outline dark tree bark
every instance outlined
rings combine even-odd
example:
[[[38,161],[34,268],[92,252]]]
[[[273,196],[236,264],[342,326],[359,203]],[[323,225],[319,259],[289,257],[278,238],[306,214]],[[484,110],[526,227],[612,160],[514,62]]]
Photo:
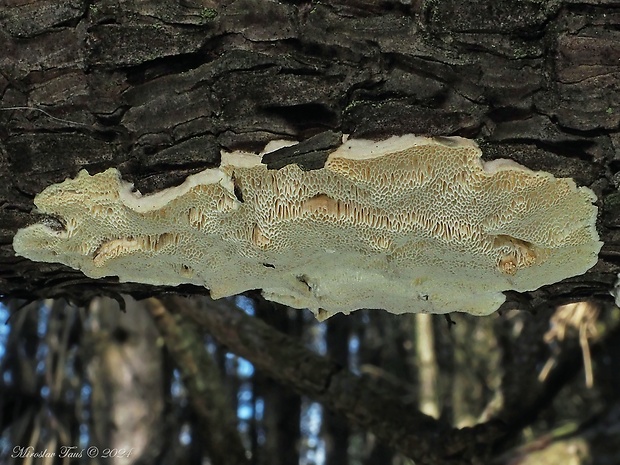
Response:
[[[620,196],[617,192],[620,111],[617,12],[612,3],[592,0],[556,2],[524,1],[387,1],[341,0],[328,3],[257,0],[175,2],[47,1],[32,3],[8,0],[0,8],[0,175],[0,294],[27,298],[63,295],[86,299],[94,294],[128,292],[140,297],[167,290],[134,284],[118,284],[111,278],[94,282],[61,265],[34,263],[14,256],[11,244],[15,230],[37,220],[31,212],[33,196],[51,183],[59,182],[85,168],[94,173],[115,166],[144,193],[180,183],[189,174],[218,164],[220,148],[260,148],[269,140],[286,137],[302,140],[327,130],[350,133],[355,137],[376,137],[394,134],[457,135],[478,138],[487,158],[509,157],[531,168],[571,177],[597,192],[600,211],[599,231],[605,244],[598,265],[585,274],[516,299],[522,307],[583,296],[607,299],[618,270],[620,251]],[[313,166],[325,155],[326,141],[305,148]],[[183,293],[206,293],[203,289],[186,286]]]

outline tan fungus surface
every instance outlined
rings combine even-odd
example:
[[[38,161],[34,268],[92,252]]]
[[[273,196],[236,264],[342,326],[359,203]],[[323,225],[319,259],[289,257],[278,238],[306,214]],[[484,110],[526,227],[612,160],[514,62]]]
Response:
[[[233,295],[251,289],[262,289],[266,298],[298,308],[309,308],[320,318],[361,308],[382,308],[394,313],[415,312],[443,313],[461,311],[477,315],[491,314],[504,302],[504,290],[527,291],[583,273],[595,264],[601,245],[595,228],[596,212],[594,193],[568,179],[558,179],[547,173],[531,171],[511,161],[481,162],[479,149],[473,141],[460,138],[431,139],[405,135],[378,142],[350,140],[330,155],[323,169],[305,172],[294,164],[269,172],[257,155],[238,152],[223,154],[221,167],[190,176],[183,185],[143,197],[113,169],[91,176],[84,170],[74,179],[48,187],[34,200],[40,212],[60,217],[66,224],[65,231],[55,231],[40,223],[18,231],[13,244],[17,253],[36,261],[59,262],[83,271],[89,277],[117,276],[122,280],[158,285],[198,284],[209,288],[214,298]]]

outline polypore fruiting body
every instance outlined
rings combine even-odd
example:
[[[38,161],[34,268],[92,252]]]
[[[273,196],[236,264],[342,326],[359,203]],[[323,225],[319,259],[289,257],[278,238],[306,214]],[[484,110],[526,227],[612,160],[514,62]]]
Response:
[[[394,313],[413,312],[443,313],[461,311],[481,316],[494,311],[505,301],[504,290],[528,291],[584,272],[596,263],[600,244],[595,227],[595,196],[588,188],[577,188],[571,179],[557,179],[545,172],[533,172],[511,161],[482,163],[476,143],[462,138],[430,139],[404,135],[379,142],[350,140],[330,154],[324,168],[306,172],[292,164],[278,170],[268,170],[254,153],[223,153],[221,166],[189,177],[182,185],[146,197],[132,191],[132,185],[122,181],[116,168],[91,176],[83,170],[76,178],[47,188],[34,199],[40,212],[61,218],[67,226],[60,232],[40,223],[18,231],[13,244],[17,253],[37,261],[59,262],[83,271],[88,277],[118,276],[120,280],[159,285],[197,284],[209,288],[214,298],[233,295],[251,289],[262,289],[266,298],[297,308],[309,308],[321,318],[361,308],[382,308]]]

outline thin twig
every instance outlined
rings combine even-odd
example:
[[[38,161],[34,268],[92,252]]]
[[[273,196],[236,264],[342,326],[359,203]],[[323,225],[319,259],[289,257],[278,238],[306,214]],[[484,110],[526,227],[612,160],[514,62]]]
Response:
[[[57,121],[67,123],[84,127],[89,127],[89,125],[82,123],[77,122],[56,117],[44,110],[36,107],[26,106],[16,106],[12,107],[4,107],[0,108],[0,111],[19,110],[27,110],[38,111],[44,114],[50,118]]]

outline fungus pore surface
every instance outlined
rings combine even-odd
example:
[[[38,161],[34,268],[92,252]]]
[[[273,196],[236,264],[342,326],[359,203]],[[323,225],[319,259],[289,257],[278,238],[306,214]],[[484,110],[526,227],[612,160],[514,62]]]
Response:
[[[182,185],[143,197],[113,169],[92,176],[83,170],[74,178],[48,187],[34,199],[39,212],[61,219],[65,229],[57,230],[41,222],[18,231],[13,242],[17,254],[36,261],[64,263],[93,278],[116,275],[121,280],[157,285],[197,284],[209,288],[214,299],[260,288],[266,298],[297,308],[309,308],[320,319],[362,308],[381,308],[394,313],[415,312],[444,313],[459,311],[481,316],[495,311],[505,300],[502,290],[528,291],[583,273],[595,264],[601,246],[595,226],[597,210],[593,191],[544,172],[534,172],[511,161],[482,162],[479,147],[468,139],[403,136],[380,141],[350,140],[330,154],[323,169],[303,172],[296,164],[269,171],[256,154],[223,152],[221,166],[190,176]]]

